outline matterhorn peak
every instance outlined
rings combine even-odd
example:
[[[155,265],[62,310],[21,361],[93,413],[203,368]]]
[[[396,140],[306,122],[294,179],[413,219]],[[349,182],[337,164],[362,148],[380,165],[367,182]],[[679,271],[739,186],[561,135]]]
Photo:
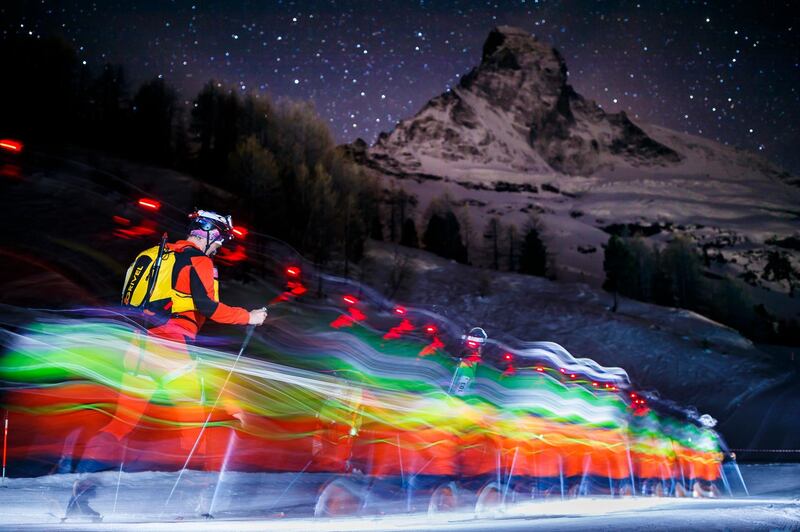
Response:
[[[562,83],[566,82],[567,67],[565,63],[556,49],[540,41],[533,35],[522,29],[510,26],[499,26],[492,30],[484,44],[481,65],[485,69],[501,69],[521,70],[530,73],[552,72]]]
[[[567,64],[556,49],[522,29],[509,26],[498,26],[490,32],[484,44],[480,64],[462,77],[457,87],[429,101],[417,115],[400,123],[391,134],[382,134],[370,151],[372,165],[391,173],[415,173],[438,174],[434,160],[445,161],[451,170],[454,165],[494,167],[502,166],[515,171],[530,173],[558,173],[590,175],[605,166],[612,166],[618,160],[634,165],[664,165],[681,161],[678,153],[650,137],[623,113],[607,114],[595,103],[578,95],[567,82]]]
[[[491,31],[484,45],[481,64],[461,79],[460,87],[469,90],[485,99],[492,105],[517,114],[524,124],[525,120],[522,115],[531,113],[530,119],[538,119],[534,115],[549,114],[558,103],[560,98],[567,96],[567,66],[556,49],[538,40],[533,36],[521,29],[508,26],[501,26]]]

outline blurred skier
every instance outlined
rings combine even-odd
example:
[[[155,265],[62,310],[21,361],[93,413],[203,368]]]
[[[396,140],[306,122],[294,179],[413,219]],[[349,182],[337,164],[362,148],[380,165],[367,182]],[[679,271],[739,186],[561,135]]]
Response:
[[[123,378],[114,416],[87,444],[77,468],[79,472],[96,471],[116,466],[122,460],[121,443],[136,427],[155,393],[159,391],[159,399],[178,405],[176,411],[182,423],[191,423],[192,419],[180,405],[200,405],[203,401],[202,383],[197,374],[197,364],[186,346],[193,342],[207,318],[218,323],[237,325],[262,325],[268,315],[266,307],[250,310],[229,306],[219,301],[217,273],[212,258],[223,244],[234,237],[231,217],[199,209],[189,215],[190,220],[187,239],[168,244],[165,237],[161,244],[141,253],[127,271],[122,298],[123,306],[143,312],[148,333],[125,353]],[[193,431],[181,430],[181,449],[188,451],[194,446],[196,437]]]
[[[96,522],[102,521],[102,515],[89,505],[89,501],[96,497],[96,484],[88,478],[81,478],[74,482],[71,495],[66,508],[65,514],[61,521],[62,524],[68,519],[87,519]]]
[[[458,396],[467,395],[471,383],[475,378],[478,364],[481,359],[483,349],[488,339],[485,330],[479,327],[474,327],[463,338],[463,350],[460,356],[448,393]]]

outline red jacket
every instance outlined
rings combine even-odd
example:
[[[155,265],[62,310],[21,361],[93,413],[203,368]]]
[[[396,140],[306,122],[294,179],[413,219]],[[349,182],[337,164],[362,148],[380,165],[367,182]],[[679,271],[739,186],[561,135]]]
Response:
[[[173,271],[172,285],[175,290],[181,294],[191,296],[195,310],[187,311],[174,314],[169,321],[170,325],[176,325],[187,331],[187,336],[193,339],[207,318],[218,323],[241,325],[247,325],[249,321],[249,313],[246,309],[227,305],[219,301],[218,290],[217,271],[211,258],[203,253],[201,249],[191,242],[186,240],[181,240],[174,243],[166,244],[168,249],[176,252],[176,261]]]

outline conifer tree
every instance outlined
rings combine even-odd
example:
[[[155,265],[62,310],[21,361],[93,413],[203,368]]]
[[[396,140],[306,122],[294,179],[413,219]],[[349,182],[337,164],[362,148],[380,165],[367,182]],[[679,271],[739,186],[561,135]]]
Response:
[[[522,242],[519,260],[520,263],[519,268],[520,273],[539,276],[546,276],[548,272],[548,255],[546,247],[541,237],[542,229],[540,222],[536,218],[531,218],[525,229],[525,235]]]

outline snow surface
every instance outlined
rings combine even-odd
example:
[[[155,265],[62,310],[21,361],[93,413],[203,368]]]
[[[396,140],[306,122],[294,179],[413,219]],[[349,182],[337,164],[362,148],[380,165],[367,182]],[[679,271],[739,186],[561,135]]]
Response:
[[[729,264],[724,268],[735,276],[750,270],[760,275],[765,263],[765,242],[772,237],[785,238],[799,233],[800,188],[790,186],[780,181],[763,179],[752,175],[747,179],[743,169],[734,180],[727,174],[710,174],[707,166],[686,167],[672,173],[630,168],[617,168],[602,175],[586,178],[553,174],[528,174],[496,168],[470,167],[451,161],[436,161],[427,156],[421,156],[427,173],[444,177],[439,181],[409,177],[383,176],[385,182],[416,196],[419,204],[416,214],[418,226],[423,222],[422,216],[431,200],[446,193],[455,206],[465,205],[463,215],[469,216],[481,246],[485,246],[480,237],[490,218],[497,217],[503,223],[523,227],[532,213],[538,215],[544,226],[544,236],[549,249],[554,255],[559,277],[572,280],[582,278],[599,285],[603,278],[602,265],[603,247],[610,235],[601,228],[617,223],[673,225],[663,229],[658,241],[677,233],[685,234],[701,244],[714,244]],[[497,183],[525,184],[538,187],[538,193],[495,191]],[[788,285],[762,282],[763,286],[787,294]],[[800,270],[800,254],[789,250],[790,260]],[[596,252],[589,254],[579,253],[578,247],[594,247]],[[560,193],[542,191],[542,185],[554,186]],[[485,256],[476,258],[476,264],[486,264]],[[489,189],[473,188],[477,183]]]
[[[645,526],[650,530],[800,530],[800,464],[764,464],[742,466],[742,474],[750,490],[750,497],[696,500],[642,497],[615,499],[599,497],[513,504],[482,515],[461,511],[430,516],[423,514],[382,516],[378,515],[333,519],[314,519],[292,513],[291,506],[313,505],[316,493],[313,488],[322,480],[309,475],[227,472],[217,487],[218,473],[187,471],[168,506],[165,501],[177,478],[177,473],[130,473],[112,471],[90,475],[97,486],[97,494],[89,504],[104,516],[102,524],[74,518],[61,522],[76,475],[57,475],[34,478],[6,479],[0,491],[0,529],[72,530],[79,529],[104,530],[256,530],[508,530],[536,529],[559,530],[607,529],[638,530]],[[207,511],[215,490],[214,520],[204,520],[199,514]]]

